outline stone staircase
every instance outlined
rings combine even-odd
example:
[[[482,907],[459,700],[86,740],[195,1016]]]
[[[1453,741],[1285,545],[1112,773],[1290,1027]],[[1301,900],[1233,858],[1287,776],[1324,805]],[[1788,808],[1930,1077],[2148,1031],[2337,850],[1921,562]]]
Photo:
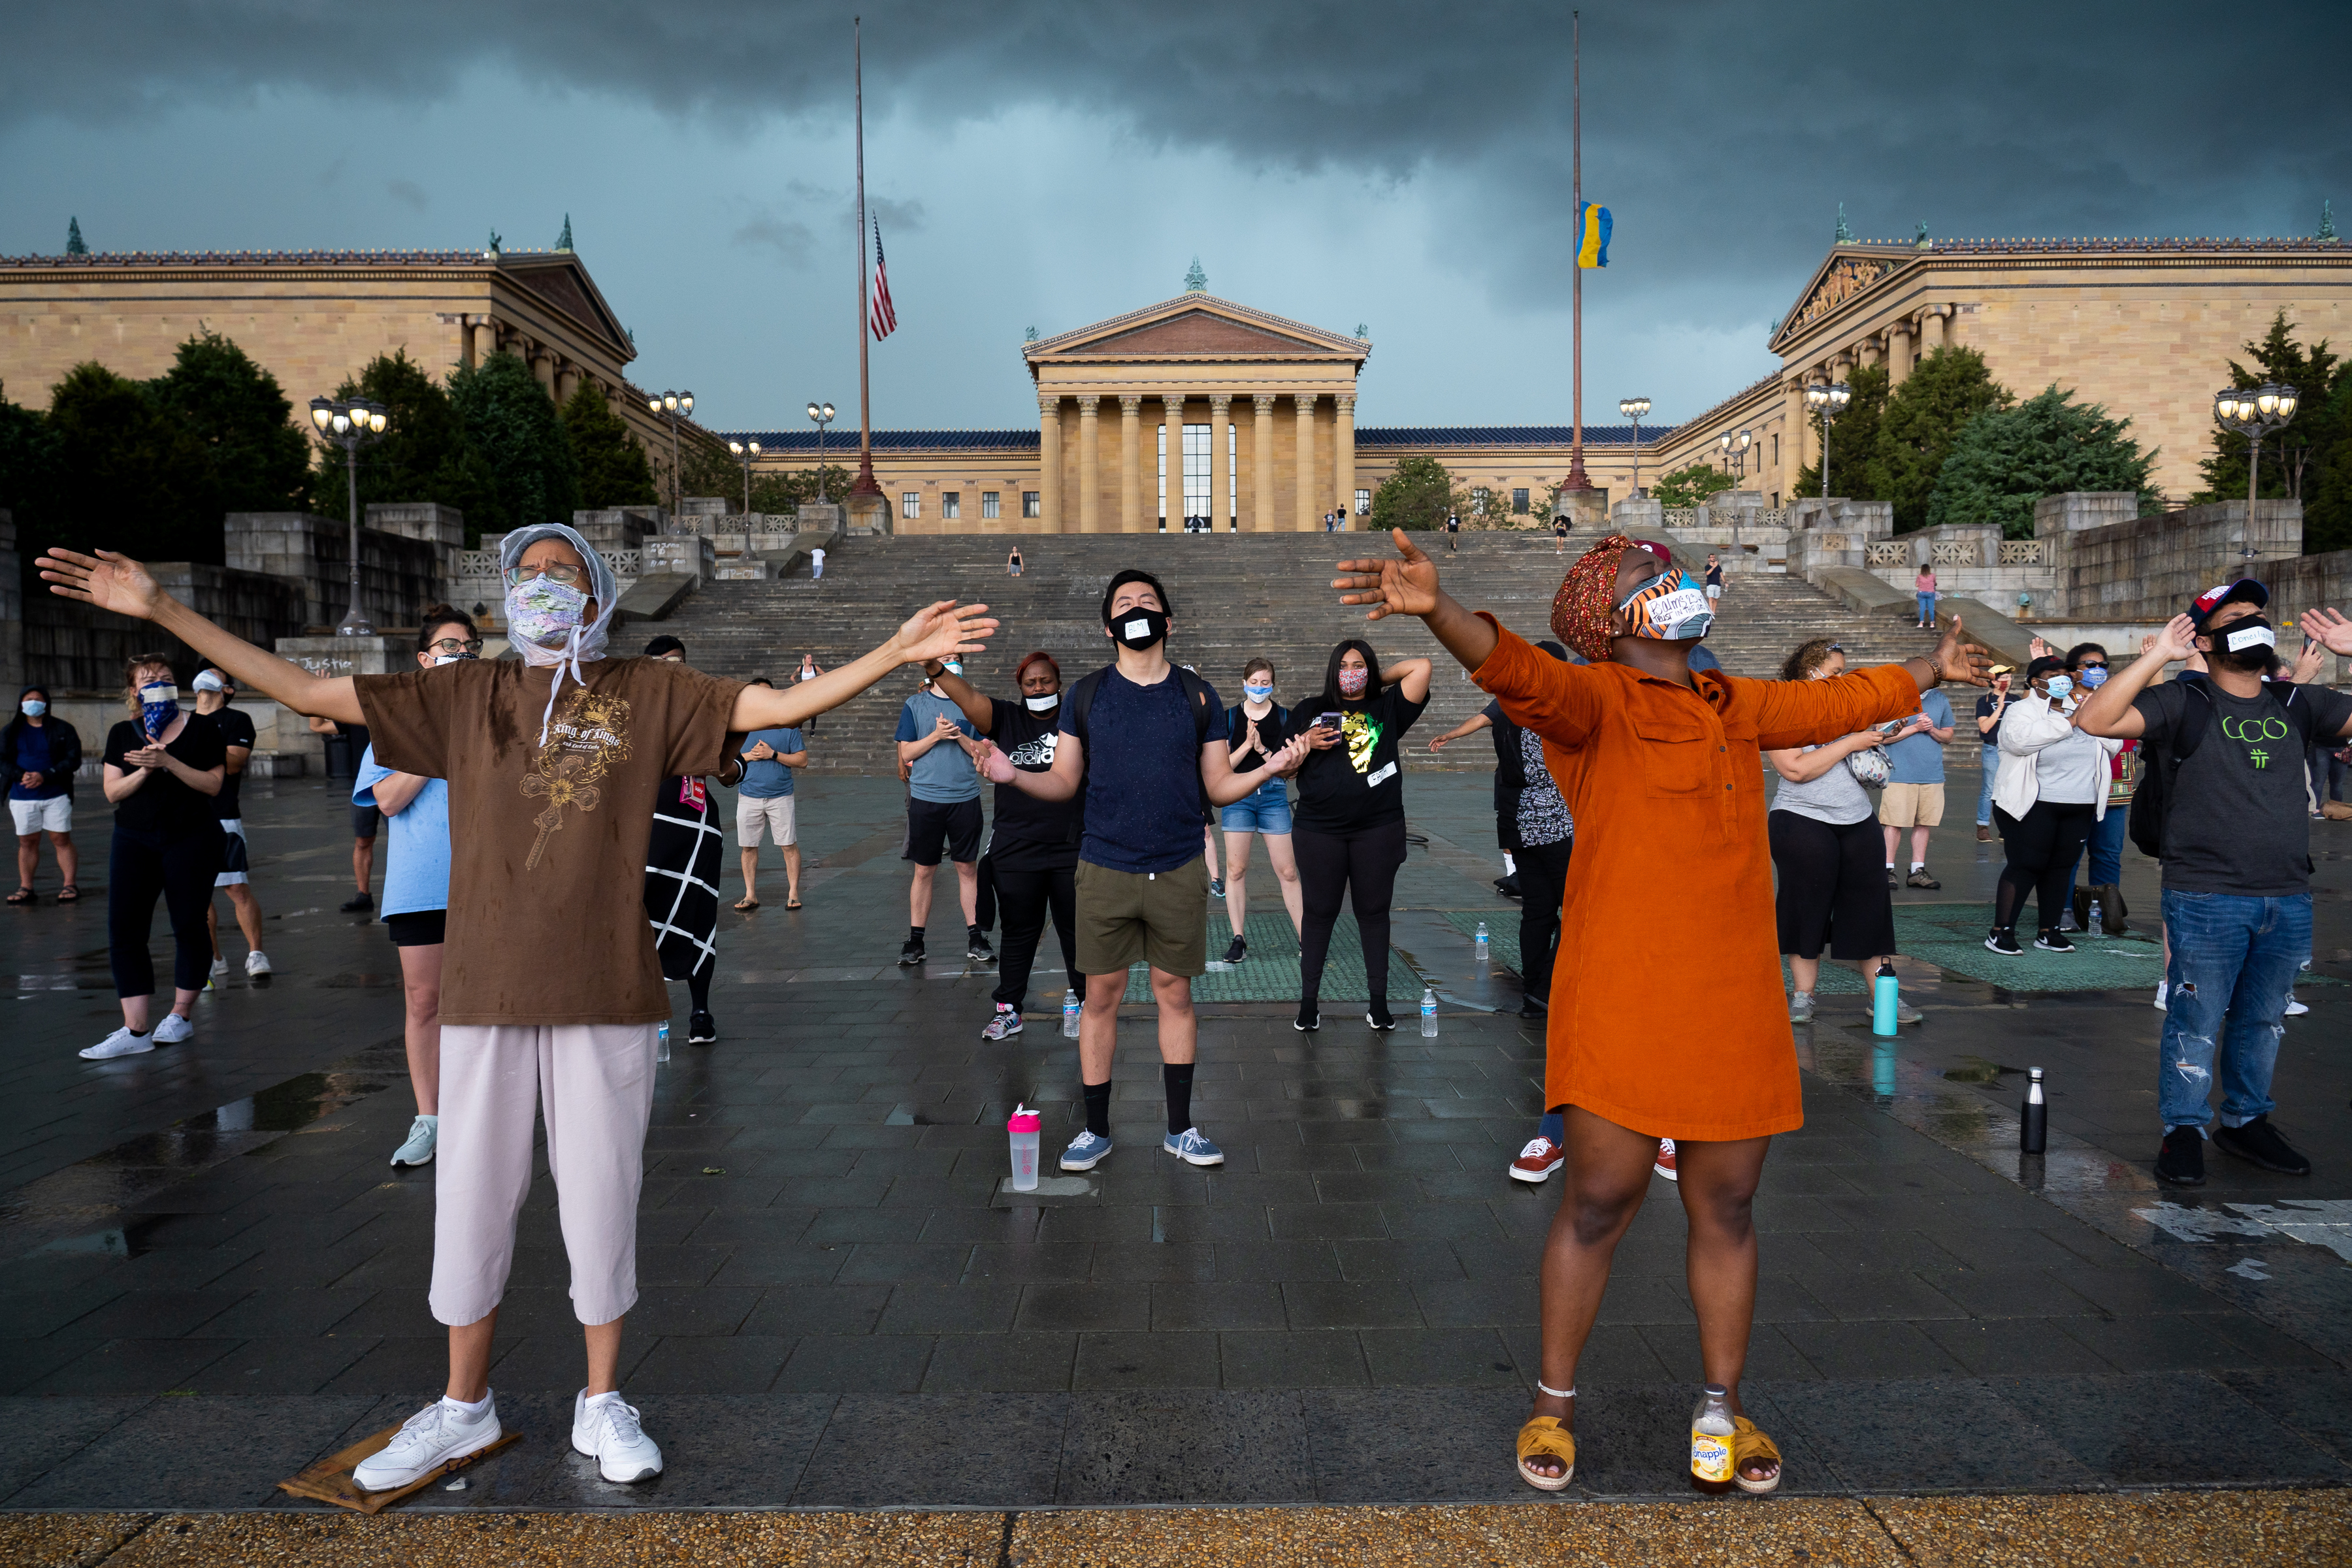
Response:
[[[662,622],[632,621],[615,645],[631,653],[658,631],[682,637],[695,666],[729,677],[789,680],[805,649],[830,669],[872,646],[919,603],[948,596],[985,602],[1004,625],[966,672],[984,691],[1010,696],[1013,665],[1033,648],[1053,652],[1068,680],[1109,660],[1097,605],[1110,574],[1133,564],[1158,574],[1175,602],[1171,656],[1196,667],[1228,701],[1238,700],[1242,664],[1261,654],[1277,665],[1281,701],[1303,700],[1319,688],[1330,647],[1342,637],[1368,633],[1360,610],[1340,605],[1328,584],[1336,560],[1386,551],[1385,541],[1366,535],[1255,534],[1021,536],[1025,575],[1009,579],[1003,563],[1013,535],[856,537],[829,552],[825,580],[709,582]],[[1924,637],[1898,619],[1854,611],[1798,579],[1763,573],[1735,575],[1710,645],[1730,673],[1770,678],[1790,648],[1810,636],[1837,636],[1856,663],[1885,662],[1926,647]],[[1459,555],[1437,554],[1448,591],[1528,638],[1546,636],[1550,602],[1568,563],[1590,542],[1572,538],[1566,556],[1556,556],[1549,536],[1465,533]],[[892,738],[898,708],[919,679],[910,668],[820,720],[811,765],[824,772],[886,774],[896,767]],[[1426,655],[1437,660],[1431,708],[1415,728],[1416,740],[1444,731],[1485,705],[1486,699],[1416,621],[1390,619],[1369,628],[1369,640],[1388,658]],[[1434,758],[1417,743],[1407,750],[1411,767],[1491,768],[1491,746],[1473,742]]]

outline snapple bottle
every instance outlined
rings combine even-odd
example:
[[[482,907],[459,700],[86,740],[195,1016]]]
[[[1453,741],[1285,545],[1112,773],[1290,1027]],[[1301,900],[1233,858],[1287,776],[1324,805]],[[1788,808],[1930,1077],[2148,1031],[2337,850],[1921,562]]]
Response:
[[[1711,1494],[1729,1492],[1734,1485],[1732,1439],[1736,1431],[1725,1385],[1705,1384],[1702,1396],[1695,1410],[1691,1428],[1691,1483],[1694,1489]]]

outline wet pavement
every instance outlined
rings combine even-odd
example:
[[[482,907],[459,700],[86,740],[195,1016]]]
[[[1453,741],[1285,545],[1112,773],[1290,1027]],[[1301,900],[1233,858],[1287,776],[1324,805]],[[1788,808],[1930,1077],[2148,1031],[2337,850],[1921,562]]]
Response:
[[[1397,973],[1446,997],[1437,1038],[1366,1032],[1340,1003],[1315,1037],[1288,1027],[1278,934],[1204,986],[1196,1117],[1229,1157],[1211,1173],[1159,1156],[1157,1060],[1141,1010],[1124,1026],[1111,1160],[1034,1196],[1005,1193],[1003,1120],[1018,1099],[1045,1110],[1049,1144],[1076,1128],[1075,1045],[1058,1034],[1059,973],[1041,973],[1025,1033],[999,1046],[978,1039],[993,974],[960,961],[902,972],[891,962],[905,928],[896,785],[821,777],[803,786],[804,910],[722,914],[717,1047],[675,1047],[654,1111],[625,1383],[671,1461],[658,1484],[604,1487],[562,1440],[581,1354],[544,1169],[526,1215],[491,1381],[525,1442],[403,1510],[1536,1501],[1508,1467],[1535,1362],[1534,1257],[1558,1194],[1504,1176],[1539,1106],[1540,1037],[1516,1018],[1516,907],[1499,898],[1486,778],[1416,773],[1408,783],[1415,846],[1398,889]],[[1933,961],[2000,868],[1966,821],[1936,835],[1939,892],[1902,892],[1906,988],[1930,1018],[1890,1043],[1872,1037],[1858,979],[1800,1034],[1809,1124],[1778,1143],[1757,1205],[1764,1261],[1748,1398],[1787,1453],[1790,1495],[2075,1490],[2167,1485],[2339,1486],[2352,1471],[2352,1247],[2351,986],[2313,983],[2281,1054],[2279,1124],[2318,1166],[2302,1181],[2213,1158],[2211,1186],[2184,1196],[2152,1183],[2156,961],[2115,943],[2095,974],[2147,973],[2147,985],[2076,991],[2015,990]],[[13,994],[0,1112],[0,1495],[14,1510],[294,1507],[270,1483],[415,1407],[439,1387],[443,1338],[425,1309],[433,1181],[386,1167],[412,1111],[399,1046],[397,963],[380,926],[331,912],[349,889],[340,795],[299,780],[247,804],[276,978],[207,994],[191,1043],[104,1065],[72,1056],[112,1026],[101,901],[5,911]],[[1660,1181],[1625,1244],[1581,1376],[1576,1497],[1673,1497],[1697,1364],[1674,1190]],[[2352,980],[2347,825],[2319,825],[2318,981]],[[1706,910],[1671,910],[1659,938],[1688,944],[1690,1027],[1705,1027]],[[2018,1153],[2015,1112],[2027,1066],[2050,1072],[2050,1152]],[[2131,854],[2125,886],[2137,924],[2153,921],[2153,867]],[[1476,965],[1468,932],[1486,921],[1496,962]],[[1261,863],[1255,909],[1279,911]]]

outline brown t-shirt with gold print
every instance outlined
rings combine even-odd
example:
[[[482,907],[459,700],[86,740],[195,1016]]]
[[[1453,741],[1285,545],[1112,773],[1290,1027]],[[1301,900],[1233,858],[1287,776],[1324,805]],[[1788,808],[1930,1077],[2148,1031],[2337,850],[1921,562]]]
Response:
[[[583,665],[585,687],[566,675],[542,746],[538,742],[554,670],[512,660],[470,661],[354,680],[379,763],[398,771],[448,780],[452,857],[440,1018],[453,1026],[635,1024],[667,1019],[671,1008],[643,904],[643,876],[657,786],[664,776],[716,774],[723,764],[728,721],[741,685],[656,658],[608,658]]]

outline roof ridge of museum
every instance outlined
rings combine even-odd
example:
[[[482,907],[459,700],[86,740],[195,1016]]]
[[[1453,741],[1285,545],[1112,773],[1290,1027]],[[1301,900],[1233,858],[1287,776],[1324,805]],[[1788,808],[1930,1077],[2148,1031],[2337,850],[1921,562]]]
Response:
[[[1518,426],[1436,426],[1358,427],[1354,432],[1358,447],[1563,447],[1571,442],[1573,428],[1566,425]],[[874,430],[871,437],[876,450],[1033,450],[1040,446],[1040,430],[1033,427],[1005,429]],[[764,455],[782,452],[814,453],[820,439],[815,430],[714,430],[720,441],[759,442]],[[1589,446],[1627,446],[1633,441],[1633,426],[1585,426],[1582,436]],[[855,441],[845,434],[830,434],[824,439],[826,452],[846,455],[855,449]],[[1643,439],[1653,440],[1670,435],[1675,425],[1643,426]]]

